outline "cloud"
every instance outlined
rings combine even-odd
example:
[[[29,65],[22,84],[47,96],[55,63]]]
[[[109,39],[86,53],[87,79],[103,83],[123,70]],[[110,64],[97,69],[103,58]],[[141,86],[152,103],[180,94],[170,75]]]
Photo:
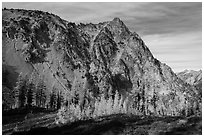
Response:
[[[44,2],[26,3],[7,3],[3,2],[2,5],[4,7],[11,8],[11,7],[15,8],[36,9],[51,12],[69,21],[78,23],[82,22],[87,23],[91,22],[95,23],[112,20],[114,17],[118,17],[122,19],[129,29],[138,33],[142,37],[146,44],[150,49],[155,57],[171,66],[174,71],[180,71],[184,69],[201,69],[202,65],[202,21],[202,2],[192,2],[188,3],[182,2],[181,3],[177,2],[176,3],[170,2],[161,3],[156,2],[150,3],[147,2],[143,3],[134,2],[134,3],[119,2],[115,3],[111,2],[96,2],[98,3],[91,2],[83,3],[79,2],[75,3],[67,2],[54,2],[48,3]]]
[[[166,63],[170,66],[171,66],[173,70],[177,72],[186,69],[186,68],[191,69],[201,69],[202,65],[202,40],[202,36],[201,32],[187,32],[189,33],[175,34],[177,33],[159,34],[147,35],[143,37],[142,38],[150,49],[154,56],[160,60],[162,62]]]
[[[84,2],[78,2],[74,3],[68,2],[50,2],[48,3],[44,2],[38,3],[34,2],[20,3],[16,2],[12,3],[7,3],[3,2],[3,7],[11,8],[17,8],[36,9],[46,11],[54,13],[67,20],[77,22],[86,22],[90,21],[96,23],[100,22],[101,21],[113,19],[117,14],[124,13],[128,13],[130,9],[138,7],[138,9],[141,5],[145,5],[145,3],[139,3],[135,4],[127,3],[123,3],[117,2],[119,3],[107,2],[109,3],[102,2],[98,3],[90,2],[82,3]]]
[[[131,14],[134,18],[128,20],[128,24],[130,24],[130,26],[135,26],[135,28],[131,28],[135,30],[138,31],[143,35],[152,34],[158,33],[157,34],[174,32],[175,33],[182,33],[185,31],[191,31],[200,30],[202,26],[202,4],[200,3],[152,3],[145,5],[138,11],[138,9],[133,12],[132,10]]]

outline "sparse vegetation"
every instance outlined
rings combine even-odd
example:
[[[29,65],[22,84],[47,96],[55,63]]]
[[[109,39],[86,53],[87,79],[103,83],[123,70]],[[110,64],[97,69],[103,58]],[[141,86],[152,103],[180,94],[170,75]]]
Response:
[[[139,115],[143,115],[135,109],[134,109],[132,104],[130,104],[134,102],[129,103],[129,106],[126,106],[127,100],[123,102],[121,97],[119,95],[117,91],[112,99],[112,97],[110,97],[106,99],[103,93],[95,102],[93,107],[89,104],[81,111],[80,106],[81,108],[80,103],[68,105],[67,107],[63,106],[62,108],[58,110],[58,115],[57,113],[58,118],[56,119],[56,123],[67,123],[76,121],[81,120],[86,120],[100,117],[114,114],[122,114]]]

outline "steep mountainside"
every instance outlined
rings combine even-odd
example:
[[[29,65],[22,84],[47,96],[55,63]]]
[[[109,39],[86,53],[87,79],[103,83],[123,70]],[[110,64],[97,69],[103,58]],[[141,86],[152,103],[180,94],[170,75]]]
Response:
[[[73,98],[81,100],[86,97],[92,97],[96,98],[102,94],[108,97],[114,94],[116,90],[126,99],[131,100],[137,104],[137,109],[146,114],[169,115],[167,114],[179,115],[184,110],[194,111],[199,108],[198,94],[196,89],[192,86],[183,82],[167,65],[154,58],[150,51],[138,34],[129,30],[119,18],[114,18],[113,20],[97,24],[77,24],[63,20],[57,16],[52,14],[40,11],[12,9],[4,9],[2,15],[2,27],[3,41],[2,48],[3,54],[2,58],[3,62],[3,85],[8,89],[12,90],[14,86],[18,75],[22,72],[22,74],[34,77],[36,81],[42,76],[46,84],[48,95],[54,87],[62,92],[66,100],[73,100]]]

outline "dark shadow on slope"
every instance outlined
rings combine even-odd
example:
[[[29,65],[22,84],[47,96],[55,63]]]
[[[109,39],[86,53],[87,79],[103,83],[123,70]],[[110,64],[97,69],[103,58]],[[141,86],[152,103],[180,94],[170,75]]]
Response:
[[[98,118],[93,120],[94,119],[83,121],[79,121],[65,125],[59,126],[54,126],[53,128],[43,127],[36,128],[30,129],[29,131],[19,132],[12,133],[14,134],[23,135],[21,134],[28,135],[82,135],[113,135],[122,134],[137,135],[160,134],[168,134],[166,135],[175,134],[201,134],[202,132],[202,122],[199,123],[199,122],[201,118],[197,118],[195,117],[188,120],[186,124],[181,125],[177,123],[184,118],[178,117],[164,117],[146,116],[148,117],[130,115],[118,114],[117,115],[113,115],[101,117]],[[195,120],[190,120],[193,119]]]
[[[200,117],[192,117],[188,118],[188,119],[187,123],[178,127],[176,127],[172,128],[172,130],[168,132],[164,133],[167,135],[184,135],[182,134],[191,135],[201,135],[202,133],[202,118]]]
[[[2,111],[2,123],[3,125],[11,123],[20,122],[24,121],[26,116],[30,118],[34,117],[38,117],[36,116],[40,115],[48,114],[55,111],[53,110],[48,110],[44,108],[36,107],[25,107],[23,108],[13,109],[5,111]]]
[[[10,89],[11,89],[15,86],[17,79],[19,75],[20,74],[16,71],[17,69],[16,67],[4,64],[2,64],[2,84]]]
[[[67,134],[68,135],[91,135],[110,134],[122,134],[120,133],[125,126],[124,122],[123,122],[119,119],[113,116],[108,116],[106,117],[102,117],[96,120],[90,119],[92,120],[79,121],[69,124],[62,126],[52,128],[42,127],[30,129],[30,131],[20,132],[15,132],[12,134],[25,135],[63,135]]]

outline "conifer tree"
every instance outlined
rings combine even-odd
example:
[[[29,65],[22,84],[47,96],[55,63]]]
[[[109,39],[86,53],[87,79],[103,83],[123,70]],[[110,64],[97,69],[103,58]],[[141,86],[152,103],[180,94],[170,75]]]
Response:
[[[36,105],[39,107],[45,107],[46,97],[46,85],[45,87],[44,79],[40,78],[39,81],[36,86]]]
[[[26,82],[27,76],[23,77],[22,73],[20,73],[16,83],[16,87],[14,88],[15,100],[15,104],[16,108],[23,107],[25,106],[26,102],[26,91],[27,93],[26,88]]]
[[[63,97],[61,93],[62,92],[58,92],[57,97],[57,109],[60,109],[63,102]]]
[[[15,101],[15,108],[19,108],[20,106],[19,107],[20,104],[19,97],[21,89],[23,85],[23,80],[22,76],[23,78],[22,73],[19,74],[16,84],[16,87],[14,89],[14,93],[15,97],[14,95]]]
[[[120,110],[120,100],[118,91],[116,91],[115,94],[113,104],[113,111],[114,113],[118,113]]]
[[[34,102],[34,98],[35,86],[33,83],[33,76],[32,74],[28,82],[27,83],[27,103],[28,107],[32,107]]]
[[[2,89],[2,109],[5,110],[14,108],[15,104],[15,98],[13,90],[11,90],[8,88],[3,86]]]
[[[141,94],[142,98],[142,105],[141,112],[144,114],[142,115],[146,115],[145,110],[145,85],[143,85],[142,90],[142,96]]]
[[[157,96],[155,91],[154,90],[153,96],[151,101],[154,109],[154,113],[156,114],[156,109],[157,105],[156,107]]]
[[[53,86],[52,93],[50,95],[50,105],[51,109],[56,109],[57,107],[57,95],[56,97],[57,89],[54,87]]]

